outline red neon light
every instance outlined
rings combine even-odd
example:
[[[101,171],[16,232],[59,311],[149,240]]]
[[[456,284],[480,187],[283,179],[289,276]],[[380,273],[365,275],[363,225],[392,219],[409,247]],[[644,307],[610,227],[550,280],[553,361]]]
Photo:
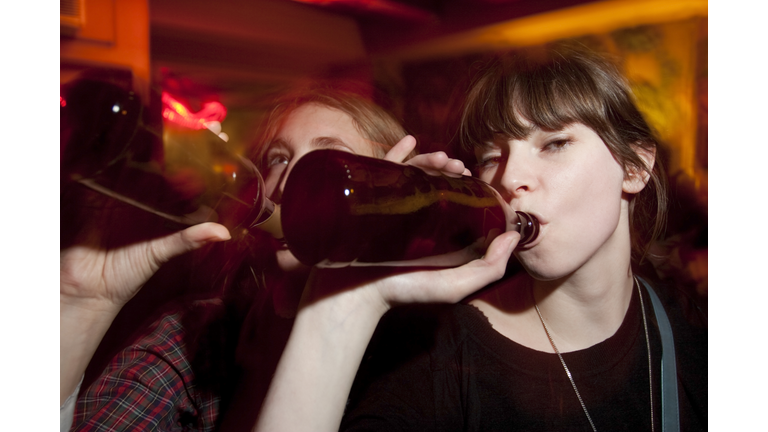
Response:
[[[162,113],[163,118],[169,121],[184,127],[197,130],[206,128],[207,123],[215,121],[222,122],[226,116],[226,109],[221,103],[214,101],[204,103],[202,109],[194,114],[189,109],[166,92],[162,92],[162,101],[164,105]]]
[[[407,19],[424,20],[435,20],[434,15],[423,9],[406,5],[397,1],[387,0],[294,0],[298,2],[316,5],[323,7],[335,6],[376,13],[380,13],[393,16]]]
[[[61,95],[60,98],[60,105],[61,107],[65,107],[66,105],[66,101]]]

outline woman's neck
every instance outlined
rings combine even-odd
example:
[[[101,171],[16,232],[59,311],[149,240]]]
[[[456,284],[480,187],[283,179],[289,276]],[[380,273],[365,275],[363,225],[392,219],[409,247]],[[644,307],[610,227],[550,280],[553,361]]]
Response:
[[[470,302],[476,306],[487,316],[494,329],[510,339],[529,348],[546,352],[554,352],[544,330],[535,308],[536,304],[560,352],[569,352],[587,348],[601,342],[614,334],[622,323],[632,295],[633,279],[629,269],[621,276],[598,278],[580,278],[573,276],[554,281],[536,281],[524,272],[490,289]]]
[[[588,281],[575,280],[571,278],[559,283],[542,282],[533,280],[529,287],[533,303],[538,306],[541,316],[546,323],[559,350],[566,352],[587,348],[612,336],[620,326],[623,321],[631,299],[633,283],[631,272],[627,271],[622,277],[615,278],[595,279]]]

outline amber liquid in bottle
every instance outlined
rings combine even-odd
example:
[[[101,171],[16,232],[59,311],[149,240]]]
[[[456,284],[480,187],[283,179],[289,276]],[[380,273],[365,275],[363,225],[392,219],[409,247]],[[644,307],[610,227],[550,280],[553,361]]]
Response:
[[[507,217],[491,186],[473,177],[432,176],[414,167],[333,150],[316,150],[302,157],[293,168],[284,188],[281,215],[282,228],[288,248],[304,264],[325,267],[379,265],[459,265],[480,255],[491,239],[508,229]],[[538,232],[538,224],[525,213],[518,215],[523,224],[521,243],[531,242]],[[446,260],[434,259],[444,256]]]

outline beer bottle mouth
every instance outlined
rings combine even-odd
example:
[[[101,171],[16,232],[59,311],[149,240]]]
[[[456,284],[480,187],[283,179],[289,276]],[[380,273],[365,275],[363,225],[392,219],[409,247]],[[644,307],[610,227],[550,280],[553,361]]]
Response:
[[[254,212],[256,213],[249,228],[256,228],[269,234],[276,239],[284,242],[284,237],[282,229],[280,206],[266,196],[266,187],[263,178],[259,172],[255,170],[254,174],[256,182],[258,182],[258,195],[254,200]]]
[[[534,241],[539,236],[540,226],[538,219],[533,215],[520,211],[516,211],[518,218],[517,227],[521,237],[518,246],[524,246]]]
[[[282,230],[280,206],[276,204],[267,198],[264,198],[264,201],[261,207],[261,211],[252,225],[251,228],[255,228],[268,233],[274,238],[281,242],[285,242],[284,235]]]

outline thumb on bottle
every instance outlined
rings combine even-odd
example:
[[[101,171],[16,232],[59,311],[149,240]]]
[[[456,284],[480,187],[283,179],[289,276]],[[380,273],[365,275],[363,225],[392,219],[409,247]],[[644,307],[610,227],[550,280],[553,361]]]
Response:
[[[508,231],[503,233],[494,239],[488,247],[484,259],[489,262],[506,262],[511,256],[520,239],[520,234],[514,231]]]
[[[219,224],[211,222],[198,224],[181,231],[181,234],[185,241],[191,243],[192,249],[195,249],[209,243],[223,241],[231,239],[231,236],[227,228]]]
[[[409,156],[416,146],[416,140],[412,135],[408,135],[402,139],[389,150],[383,159],[394,162],[401,163]]]
[[[229,240],[231,236],[227,228],[219,224],[209,222],[190,227],[170,235],[153,241],[151,248],[155,259],[159,265],[164,263],[174,257],[199,248],[210,243]]]

